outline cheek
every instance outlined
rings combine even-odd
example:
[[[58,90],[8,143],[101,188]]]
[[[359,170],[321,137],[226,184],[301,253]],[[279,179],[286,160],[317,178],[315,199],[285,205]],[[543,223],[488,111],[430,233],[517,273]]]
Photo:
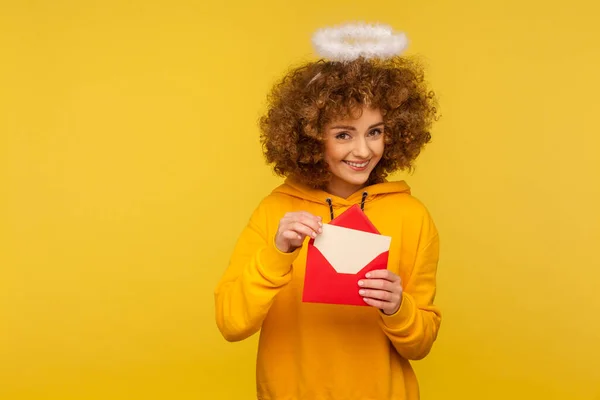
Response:
[[[336,145],[327,145],[325,148],[325,160],[329,162],[334,162],[339,161],[344,158],[344,152],[342,146]]]
[[[385,147],[385,143],[383,139],[381,139],[376,142],[372,148],[373,153],[379,158],[382,157]]]

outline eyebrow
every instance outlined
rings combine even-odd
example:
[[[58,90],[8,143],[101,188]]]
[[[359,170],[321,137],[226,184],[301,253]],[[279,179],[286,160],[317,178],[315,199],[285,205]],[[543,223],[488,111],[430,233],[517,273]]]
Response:
[[[339,129],[352,130],[356,130],[353,126],[337,125],[330,128],[331,129]],[[369,126],[368,130],[369,129],[371,129],[381,125],[384,125],[384,122],[380,122]]]

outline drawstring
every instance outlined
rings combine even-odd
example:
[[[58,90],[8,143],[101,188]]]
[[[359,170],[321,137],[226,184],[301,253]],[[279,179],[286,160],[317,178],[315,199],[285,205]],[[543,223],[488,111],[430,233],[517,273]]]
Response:
[[[363,193],[361,203],[361,210],[364,211],[364,207],[365,201],[367,197],[368,193],[366,191],[364,192]]]
[[[331,198],[327,198],[326,200],[329,205],[330,215],[330,220],[333,220],[334,218],[334,213],[333,209],[332,202]]]
[[[327,202],[329,206],[330,216],[330,220],[333,220],[334,218],[334,212],[331,198],[327,198],[326,201]],[[366,192],[363,192],[361,201],[360,206],[361,209],[364,213],[364,207],[366,199],[368,195],[368,192],[364,191]]]

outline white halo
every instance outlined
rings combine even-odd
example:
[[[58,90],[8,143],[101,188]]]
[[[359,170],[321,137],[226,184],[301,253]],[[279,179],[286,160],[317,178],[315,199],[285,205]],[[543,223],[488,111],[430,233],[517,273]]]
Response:
[[[405,50],[408,45],[408,39],[404,33],[394,33],[389,25],[356,23],[358,24],[346,24],[335,27],[319,29],[313,36],[312,41],[315,49],[319,56],[335,61],[351,61],[361,57],[368,58],[389,58],[400,54]]]

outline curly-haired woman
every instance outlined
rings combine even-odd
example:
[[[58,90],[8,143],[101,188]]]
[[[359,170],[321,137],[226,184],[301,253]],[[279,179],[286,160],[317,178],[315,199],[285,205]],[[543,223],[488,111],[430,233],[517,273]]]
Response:
[[[385,178],[396,170],[410,170],[421,149],[431,140],[430,127],[436,118],[435,97],[426,87],[421,66],[398,56],[384,59],[362,57],[343,62],[321,60],[306,64],[289,72],[274,88],[269,98],[269,109],[260,122],[265,157],[276,173],[286,178],[285,182],[264,198],[255,210],[239,239],[227,269],[215,291],[217,326],[228,341],[240,341],[260,331],[257,367],[258,399],[309,399],[320,400],[419,399],[418,383],[409,361],[426,357],[436,339],[441,319],[440,311],[434,304],[439,246],[438,233],[426,207],[412,195],[405,181],[391,182]],[[307,253],[305,243],[322,232],[322,226],[354,204],[360,204],[368,217],[381,233],[392,238],[387,268],[370,272],[356,287],[367,307],[307,303],[301,302]]]

